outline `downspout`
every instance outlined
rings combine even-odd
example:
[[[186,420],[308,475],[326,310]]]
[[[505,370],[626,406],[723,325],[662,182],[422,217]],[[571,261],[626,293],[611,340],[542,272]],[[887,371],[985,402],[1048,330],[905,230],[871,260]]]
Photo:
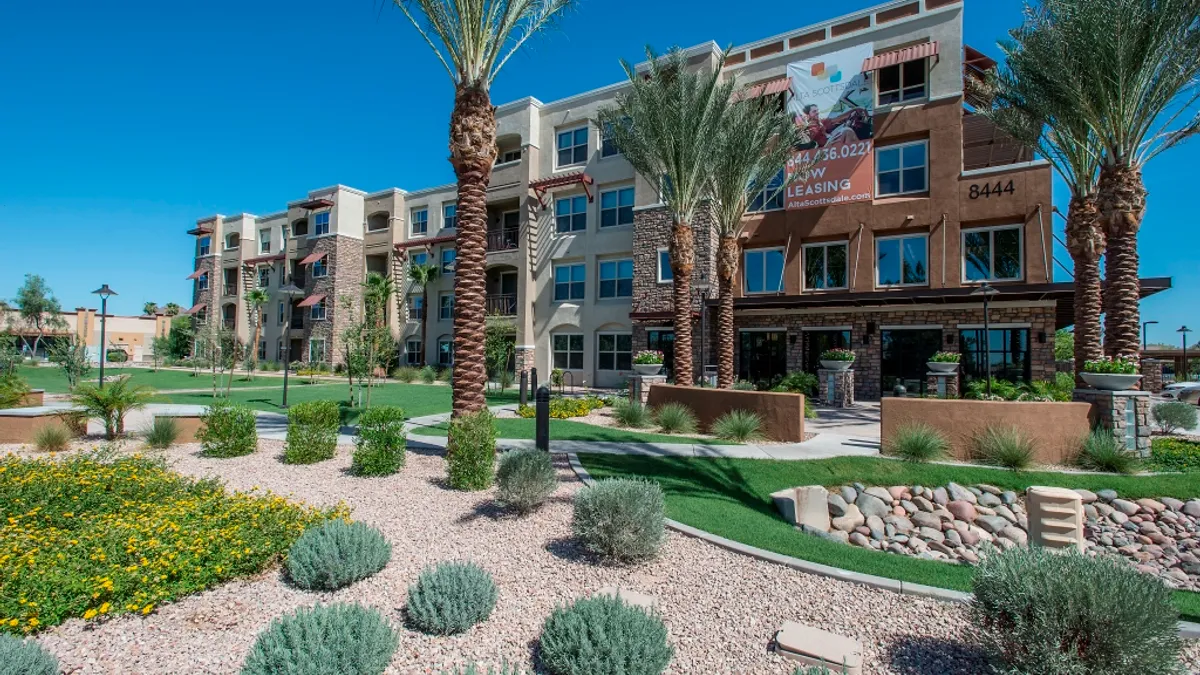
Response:
[[[790,232],[787,241],[785,245],[784,268],[786,271],[786,262],[790,253],[790,247],[792,236]],[[784,283],[782,288],[777,293],[781,295],[786,295],[786,283]],[[801,277],[803,274],[803,261],[801,261],[800,270]],[[783,278],[786,279],[786,273]]]
[[[858,240],[856,247],[856,256],[851,285],[851,290],[852,292],[857,283],[857,273],[861,256],[861,246],[863,234],[865,227],[864,223],[860,222],[860,226],[857,234]]]
[[[1046,277],[1046,281],[1050,283],[1052,276],[1052,271],[1049,265],[1045,235],[1045,229],[1042,204],[1038,202],[1037,209],[1040,232],[1040,237],[1043,255],[1044,273]]]
[[[945,281],[946,275],[947,242],[946,235],[947,215],[943,213],[941,220],[940,226],[942,233],[941,271],[941,283],[942,289],[946,287]]]

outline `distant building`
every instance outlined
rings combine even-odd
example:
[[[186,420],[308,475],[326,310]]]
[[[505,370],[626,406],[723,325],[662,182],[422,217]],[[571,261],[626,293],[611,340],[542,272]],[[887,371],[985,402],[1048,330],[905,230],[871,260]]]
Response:
[[[62,312],[58,315],[65,323],[65,328],[48,331],[38,346],[36,354],[29,354],[38,331],[21,322],[15,309],[0,310],[0,332],[6,332],[16,337],[16,345],[19,350],[38,359],[46,358],[50,345],[66,336],[75,335],[84,342],[93,361],[98,363],[100,351],[100,316],[98,310],[80,307],[73,312]],[[128,361],[135,362],[149,361],[152,351],[152,341],[155,337],[168,335],[171,327],[171,317],[159,313],[146,316],[123,316],[108,314],[105,318],[105,338],[109,351],[119,350],[125,353]]]

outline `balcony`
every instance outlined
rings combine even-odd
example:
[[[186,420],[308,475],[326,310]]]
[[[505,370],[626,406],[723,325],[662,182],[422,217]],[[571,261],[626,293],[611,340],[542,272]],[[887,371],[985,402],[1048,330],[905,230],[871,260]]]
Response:
[[[519,245],[519,228],[506,228],[497,230],[489,230],[487,233],[487,251],[491,252],[511,250],[517,249]]]
[[[304,328],[304,314],[303,310],[297,310],[293,309],[293,311],[290,322],[290,330],[299,330]]]
[[[233,283],[225,283],[223,288],[223,292],[225,296],[237,296],[237,282]]]
[[[486,314],[490,316],[515,316],[517,313],[517,294],[490,294],[486,296],[485,307]]]
[[[300,271],[294,271],[291,278],[291,283],[300,288],[304,288],[306,283],[306,276],[304,272]]]

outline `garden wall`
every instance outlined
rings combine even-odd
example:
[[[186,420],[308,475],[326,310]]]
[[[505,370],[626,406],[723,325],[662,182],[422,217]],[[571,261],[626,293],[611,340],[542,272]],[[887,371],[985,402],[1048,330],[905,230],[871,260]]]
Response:
[[[969,459],[971,440],[976,434],[989,426],[1017,427],[1033,441],[1036,450],[1035,463],[1062,464],[1072,461],[1090,430],[1089,415],[1092,407],[1089,403],[1071,402],[1009,402],[970,400],[906,398],[884,398],[881,402],[881,432],[885,449],[898,428],[907,423],[922,422],[940,431],[950,440],[953,457],[957,459]]]
[[[200,414],[194,413],[158,412],[153,416],[172,418],[177,424],[179,431],[176,442],[181,443],[193,443],[198,442],[197,433],[202,429],[204,425]]]
[[[37,432],[41,427],[51,425],[61,425],[65,426],[63,418],[64,409],[41,406],[35,407],[15,408],[0,410],[0,443],[18,443],[23,444],[32,443]]]
[[[44,405],[44,390],[40,389],[33,389],[22,396],[16,407],[38,407]]]
[[[773,441],[800,442],[804,440],[804,398],[803,394],[689,387],[671,385],[655,384],[650,387],[647,405],[653,408],[666,403],[678,402],[689,407],[696,416],[702,431],[707,431],[712,422],[722,415],[732,410],[746,410],[760,415],[763,421],[762,433]]]

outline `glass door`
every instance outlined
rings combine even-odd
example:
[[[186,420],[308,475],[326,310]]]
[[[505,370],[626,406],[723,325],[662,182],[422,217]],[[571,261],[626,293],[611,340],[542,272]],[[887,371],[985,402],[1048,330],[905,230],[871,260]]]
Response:
[[[674,344],[675,335],[673,330],[647,330],[648,342],[647,350],[663,352],[663,371],[668,378],[673,378]]]
[[[881,330],[881,383],[883,396],[904,395],[913,396],[924,395],[926,388],[927,362],[940,349],[943,332],[939,329],[907,329],[903,330]],[[903,387],[903,393],[898,392],[897,386]]]
[[[739,379],[747,380],[755,383],[772,384],[787,374],[786,331],[742,331],[740,335],[739,370]]]
[[[850,349],[851,332],[847,330],[805,330],[803,334],[803,343],[804,353],[803,362],[805,371],[815,375],[820,367],[820,354],[826,350],[837,348]]]

